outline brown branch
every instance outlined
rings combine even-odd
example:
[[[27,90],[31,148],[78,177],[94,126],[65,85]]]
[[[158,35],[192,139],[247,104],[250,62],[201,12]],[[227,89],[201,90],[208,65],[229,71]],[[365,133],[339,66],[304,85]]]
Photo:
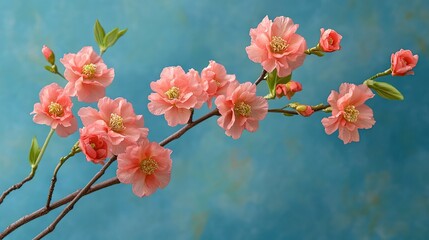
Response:
[[[0,204],[2,203],[9,193],[20,188],[27,182],[31,180],[34,176],[35,171],[32,170],[30,174],[20,182],[15,184],[5,191],[4,191],[0,197]]]
[[[218,109],[216,109],[194,121],[189,123],[185,126],[180,129],[176,132],[165,139],[159,143],[161,146],[165,146],[166,145],[172,141],[179,138],[180,137],[190,129],[209,118],[216,115],[219,115],[219,113]]]
[[[68,203],[74,199],[78,194],[82,190],[80,189],[73,193],[51,204],[49,208],[45,207],[39,209],[30,214],[26,215],[7,227],[0,235],[0,239],[2,239],[21,226],[35,219],[45,215],[49,213],[50,211],[55,209]],[[116,177],[109,179],[93,186],[84,194],[87,195],[107,187],[120,183],[118,179]]]
[[[105,172],[108,167],[115,161],[117,157],[113,156],[102,168],[87,184],[73,199],[69,204],[57,217],[47,228],[34,238],[35,239],[37,240],[42,238],[54,230],[56,226],[73,208],[77,201],[85,195],[91,187]]]
[[[61,158],[54,171],[53,176],[51,180],[51,184],[49,190],[46,205],[46,207],[49,209],[54,189],[56,184],[58,171],[61,167],[66,161],[77,153],[81,152],[81,150],[79,147],[79,140],[72,148],[69,154],[65,156],[61,157]]]
[[[266,69],[265,71],[264,69],[261,73],[261,74],[258,78],[254,83],[256,85],[257,85],[262,81],[263,81],[267,73]]]
[[[299,115],[299,113],[295,110],[276,109],[275,109],[269,109],[268,112],[279,113],[281,113],[291,115]],[[330,107],[330,105],[326,105],[320,104],[321,105],[311,106],[311,107],[315,112],[324,110]]]
[[[73,193],[51,204],[48,209],[46,206],[32,213],[21,218],[7,227],[0,235],[0,239],[2,239],[11,233],[18,228],[33,220],[45,215],[49,213],[50,211],[70,202],[83,190],[79,189]],[[183,127],[175,133],[171,135],[159,143],[162,146],[164,146],[183,135],[186,132],[193,127],[206,120],[213,116],[219,115],[217,108],[211,112],[192,122]],[[119,180],[115,177],[114,177],[91,187],[86,193],[83,193],[83,195],[87,195],[102,189],[119,183]]]

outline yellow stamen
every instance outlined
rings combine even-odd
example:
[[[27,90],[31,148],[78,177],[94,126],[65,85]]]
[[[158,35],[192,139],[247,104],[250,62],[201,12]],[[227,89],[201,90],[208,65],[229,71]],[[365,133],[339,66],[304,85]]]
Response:
[[[48,110],[49,114],[56,117],[60,117],[63,116],[64,112],[62,106],[59,104],[55,102],[51,102],[49,106],[48,105]]]
[[[86,77],[87,78],[93,78],[96,72],[96,68],[97,68],[95,64],[91,63],[89,64],[87,64],[83,66],[82,71],[82,75],[83,73]]]
[[[176,87],[174,86],[172,87],[167,91],[165,93],[167,96],[169,100],[176,99],[180,96],[180,92],[179,88]]]
[[[355,110],[355,106],[351,105],[348,105],[344,110],[343,116],[346,121],[353,123],[357,121],[358,120],[359,112],[356,108]]]
[[[281,53],[285,51],[288,46],[287,42],[282,38],[277,36],[273,36],[270,43],[271,51],[275,53]]]
[[[235,113],[244,117],[249,117],[251,113],[251,106],[243,102],[238,103],[240,104],[235,104],[234,107],[234,111]]]
[[[141,161],[140,166],[140,168],[145,174],[150,175],[154,173],[158,168],[158,165],[156,161],[150,158],[148,159],[144,159],[146,160]]]
[[[119,132],[125,129],[125,127],[123,123],[123,118],[120,116],[114,113],[111,113],[109,122],[109,126],[113,131],[118,132]]]

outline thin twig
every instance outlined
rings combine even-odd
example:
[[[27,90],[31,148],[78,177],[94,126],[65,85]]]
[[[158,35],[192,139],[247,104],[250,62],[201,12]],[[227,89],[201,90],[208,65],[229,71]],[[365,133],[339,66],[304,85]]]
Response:
[[[218,109],[215,109],[207,114],[192,122],[183,127],[176,132],[165,139],[159,143],[161,146],[165,146],[166,145],[172,141],[179,138],[180,137],[190,129],[209,118],[213,116],[219,115],[219,113]]]
[[[34,176],[35,171],[31,171],[31,173],[25,178],[20,182],[15,184],[5,191],[4,191],[0,197],[0,204],[2,203],[9,193],[20,188],[27,182],[31,180]]]
[[[254,83],[256,85],[257,85],[262,81],[263,81],[267,73],[266,69],[265,71],[264,69],[261,73],[261,74],[258,78]]]
[[[102,168],[87,184],[74,198],[67,206],[57,217],[47,228],[34,238],[36,240],[40,239],[48,234],[54,230],[56,226],[61,220],[64,217],[72,210],[77,201],[87,193],[91,187],[105,172],[108,167],[116,160],[116,156],[113,156]]]
[[[0,197],[0,205],[4,200],[11,192],[20,188],[27,182],[31,180],[34,176],[37,170],[38,165],[40,162],[46,149],[49,142],[52,136],[55,131],[55,129],[51,128],[39,153],[34,163],[31,164],[31,171],[29,175],[24,179],[20,182],[12,186],[4,192],[2,194]]]
[[[72,148],[69,154],[61,158],[54,171],[53,176],[51,180],[51,184],[50,186],[46,204],[46,208],[50,208],[49,204],[50,205],[52,197],[57,179],[57,175],[59,170],[62,166],[69,158],[73,156],[77,153],[81,151],[79,147],[79,142],[77,142]]]
[[[74,199],[81,191],[81,188],[73,193],[55,202],[50,205],[49,209],[45,207],[39,209],[30,214],[24,216],[7,227],[0,235],[0,239],[2,239],[11,233],[18,228],[27,223],[31,221],[47,214],[51,211],[68,203]],[[109,179],[93,186],[84,194],[87,195],[110,186],[120,183],[118,179],[116,177]]]
[[[281,113],[291,115],[299,115],[299,113],[295,110],[286,110],[283,108],[281,109],[269,109],[268,112],[279,113]],[[312,106],[311,108],[316,112],[318,111],[322,111],[330,107],[330,105],[319,104],[321,105]]]

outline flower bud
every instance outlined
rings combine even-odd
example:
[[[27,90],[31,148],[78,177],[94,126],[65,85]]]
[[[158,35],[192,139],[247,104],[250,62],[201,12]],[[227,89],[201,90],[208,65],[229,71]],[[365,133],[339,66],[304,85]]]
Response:
[[[43,45],[42,50],[42,52],[46,60],[52,65],[54,65],[55,61],[55,56],[53,52],[50,48],[45,45]]]
[[[342,38],[343,37],[334,30],[330,29],[324,30],[326,29],[322,28],[320,29],[321,35],[319,41],[318,48],[323,51],[326,52],[333,52],[341,49],[340,43]]]
[[[412,70],[416,65],[418,61],[418,55],[413,55],[413,53],[409,50],[404,50],[402,49],[391,55],[391,66],[392,76],[396,76],[413,75],[414,73]]]
[[[293,81],[292,80],[284,84],[278,84],[276,87],[276,95],[279,99],[280,98],[283,96],[285,96],[290,100],[295,93],[300,91],[302,90],[302,86],[299,82]]]
[[[306,117],[311,116],[314,112],[314,110],[310,107],[312,106],[304,105],[299,105],[296,107],[296,111],[302,116]]]

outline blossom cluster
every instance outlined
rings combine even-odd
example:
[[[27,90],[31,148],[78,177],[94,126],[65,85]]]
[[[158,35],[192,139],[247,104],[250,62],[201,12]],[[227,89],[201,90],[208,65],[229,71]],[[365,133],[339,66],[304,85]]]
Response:
[[[224,130],[226,135],[236,139],[240,138],[244,130],[255,132],[259,126],[259,122],[265,118],[268,112],[280,112],[287,116],[293,114],[307,117],[320,110],[331,112],[331,116],[321,119],[327,135],[339,130],[339,137],[345,143],[359,141],[358,129],[369,129],[375,124],[372,109],[364,103],[375,96],[373,90],[382,97],[399,100],[402,96],[398,90],[389,84],[375,81],[377,77],[384,75],[402,76],[412,74],[419,58],[409,50],[401,50],[391,55],[391,66],[385,72],[378,74],[359,85],[348,83],[342,83],[338,91],[332,91],[327,100],[329,105],[315,106],[291,102],[281,109],[268,110],[268,99],[281,98],[286,97],[289,101],[298,92],[304,90],[301,83],[291,79],[293,71],[303,64],[307,55],[313,54],[319,56],[340,50],[342,37],[338,32],[332,29],[320,28],[320,37],[316,46],[308,49],[306,39],[297,33],[299,25],[287,17],[276,17],[273,21],[266,16],[256,28],[250,29],[250,45],[245,49],[250,60],[260,64],[264,70],[261,80],[266,80],[270,93],[267,97],[257,96],[257,83],[246,82],[240,83],[234,74],[229,74],[223,65],[213,60],[200,73],[194,69],[185,70],[180,66],[165,67],[160,74],[159,79],[150,83],[150,87],[153,92],[148,96],[148,110],[155,115],[163,115],[168,125],[172,127],[185,124],[192,124],[194,111],[201,108],[206,104],[209,109],[216,107],[217,123]],[[114,68],[109,68],[91,46],[84,47],[76,53],[65,54],[60,60],[65,69],[63,76],[58,72],[53,51],[44,45],[41,51],[51,65],[48,70],[63,77],[67,82],[63,89],[58,83],[49,84],[40,91],[40,102],[35,104],[32,112],[34,123],[49,125],[60,137],[66,137],[78,131],[78,122],[72,110],[74,97],[81,102],[97,102],[98,109],[91,107],[84,107],[76,111],[83,126],[79,130],[79,150],[83,152],[88,161],[98,164],[103,164],[106,158],[116,156],[118,161],[117,177],[123,183],[132,184],[132,190],[138,197],[147,196],[168,185],[170,180],[172,163],[171,156],[172,151],[148,139],[149,130],[144,126],[144,117],[135,113],[132,104],[123,97],[112,99],[106,96],[106,89],[112,82],[115,76]],[[98,39],[102,53],[114,43],[106,43]],[[284,110],[292,107],[292,111]]]

